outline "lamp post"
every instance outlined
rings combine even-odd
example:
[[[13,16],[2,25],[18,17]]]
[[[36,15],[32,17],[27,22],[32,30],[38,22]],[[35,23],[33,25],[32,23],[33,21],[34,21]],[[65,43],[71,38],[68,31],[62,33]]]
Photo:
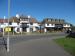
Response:
[[[10,0],[8,0],[8,26],[9,28],[9,24],[10,12]],[[8,28],[8,32],[7,43],[7,52],[9,52],[9,30]]]

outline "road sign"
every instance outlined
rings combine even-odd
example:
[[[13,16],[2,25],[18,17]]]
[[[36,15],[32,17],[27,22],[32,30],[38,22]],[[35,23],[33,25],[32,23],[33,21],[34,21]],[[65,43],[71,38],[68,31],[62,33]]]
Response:
[[[10,29],[12,28],[9,27],[5,28],[5,30],[6,32],[10,32],[12,30]]]

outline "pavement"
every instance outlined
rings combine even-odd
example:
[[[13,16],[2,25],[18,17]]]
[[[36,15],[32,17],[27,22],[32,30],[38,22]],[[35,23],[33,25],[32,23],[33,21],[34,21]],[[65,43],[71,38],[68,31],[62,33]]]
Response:
[[[7,53],[5,47],[2,45],[0,45],[1,46],[0,51],[0,56],[72,56],[61,47],[52,40],[58,38],[62,38],[67,35],[64,34],[62,33],[59,34],[53,35],[38,35],[32,36],[34,35],[24,36],[14,36],[14,39],[13,36],[11,36],[10,41],[10,51],[11,52]]]

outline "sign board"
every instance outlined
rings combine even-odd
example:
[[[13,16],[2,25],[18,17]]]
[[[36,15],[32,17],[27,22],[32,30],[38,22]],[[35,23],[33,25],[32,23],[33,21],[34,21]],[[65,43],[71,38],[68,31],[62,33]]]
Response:
[[[9,28],[5,28],[6,33],[7,32],[11,31],[11,28],[7,27]]]

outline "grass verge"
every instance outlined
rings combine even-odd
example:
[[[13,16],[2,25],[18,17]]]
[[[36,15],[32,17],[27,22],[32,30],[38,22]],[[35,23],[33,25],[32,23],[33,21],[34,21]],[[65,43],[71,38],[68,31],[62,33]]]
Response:
[[[65,50],[74,56],[75,56],[75,38],[60,38],[58,39],[53,40],[65,49]]]

